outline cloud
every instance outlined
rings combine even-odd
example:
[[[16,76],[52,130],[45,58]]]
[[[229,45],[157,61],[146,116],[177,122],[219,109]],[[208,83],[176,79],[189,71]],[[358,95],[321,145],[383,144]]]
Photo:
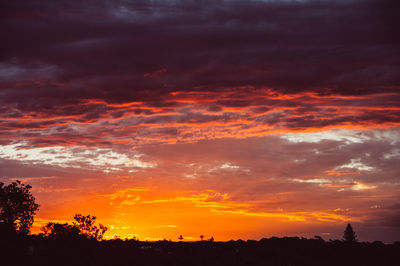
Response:
[[[396,94],[365,96],[360,97],[335,95],[327,96],[320,96],[316,94],[293,94],[286,100],[286,94],[278,94],[270,90],[238,90],[225,94],[224,97],[231,100],[247,98],[245,103],[238,106],[227,105],[217,101],[218,93],[204,93],[198,92],[169,94],[168,102],[175,102],[174,107],[151,107],[148,103],[134,102],[122,104],[108,104],[103,101],[92,102],[84,101],[80,104],[56,108],[51,114],[30,112],[22,115],[22,111],[10,106],[0,120],[1,133],[0,142],[10,145],[16,142],[23,142],[32,147],[55,146],[102,146],[106,148],[114,147],[116,142],[127,147],[133,148],[150,143],[168,143],[195,142],[202,139],[235,138],[242,138],[289,132],[297,134],[288,135],[291,140],[304,136],[308,136],[315,141],[327,135],[323,131],[347,128],[355,131],[342,130],[342,137],[354,142],[358,137],[351,134],[355,132],[360,132],[367,129],[395,127],[399,125],[398,108],[393,106],[391,102],[385,103],[386,99],[396,98]],[[382,99],[373,108],[369,98]],[[218,111],[209,111],[209,106],[219,106]],[[296,133],[316,131],[314,135]],[[333,138],[337,136],[337,131],[331,131]]]
[[[34,4],[23,2],[5,4],[1,20],[2,30],[9,37],[2,43],[0,95],[0,143],[10,144],[11,140],[28,142],[35,147],[65,145],[85,146],[100,145],[109,148],[117,141],[132,147],[150,143],[166,143],[189,142],[214,138],[259,136],[278,131],[305,131],[335,128],[385,128],[399,125],[399,79],[398,34],[393,30],[396,17],[393,1],[172,1],[100,1],[94,7],[87,3],[58,3],[42,0]]]
[[[44,164],[57,165],[63,167],[90,168],[95,167],[107,172],[112,171],[121,171],[122,169],[132,171],[138,168],[154,167],[153,163],[140,161],[141,154],[133,154],[129,155],[116,152],[110,149],[97,148],[87,149],[80,147],[64,147],[60,146],[39,148],[35,148],[25,147],[23,143],[19,144],[4,145],[0,146],[0,156],[5,159],[18,160],[32,164]]]
[[[393,26],[396,16],[392,7],[396,3],[388,1],[308,1],[304,2],[222,1],[156,1],[116,2],[100,1],[95,7],[85,3],[56,3],[42,0],[31,4],[24,2],[3,5],[2,28],[9,38],[2,43],[2,74],[6,78],[2,83],[2,101],[13,104],[20,110],[41,110],[48,113],[53,105],[77,104],[82,99],[103,99],[107,102],[121,102],[143,101],[153,105],[162,104],[170,92],[200,88],[204,91],[220,91],[228,87],[252,86],[273,88],[278,91],[291,93],[310,90],[325,94],[362,95],[374,92],[378,87],[381,92],[397,92],[399,84],[398,69],[397,45],[399,40]],[[222,100],[225,105],[240,105],[246,102]]]

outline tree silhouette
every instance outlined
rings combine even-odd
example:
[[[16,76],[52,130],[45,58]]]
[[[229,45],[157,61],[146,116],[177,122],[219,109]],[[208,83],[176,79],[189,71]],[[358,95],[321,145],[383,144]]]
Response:
[[[3,225],[11,230],[25,235],[28,234],[32,225],[34,220],[34,216],[39,207],[30,191],[32,187],[28,185],[23,184],[18,180],[4,187],[4,183],[0,182],[0,221]]]
[[[81,237],[80,233],[79,228],[74,225],[72,225],[65,223],[61,224],[59,223],[49,222],[49,223],[42,227],[41,229],[43,232],[43,236],[55,239],[64,239],[62,240],[69,239],[76,239]]]
[[[183,241],[183,239],[184,239],[182,235],[180,235],[178,239],[181,241]]]
[[[348,224],[344,232],[344,233],[343,237],[344,241],[351,242],[355,242],[357,241],[355,232],[353,230],[352,226],[349,224]]]
[[[202,240],[203,242],[204,236],[205,235],[200,235],[201,242]]]
[[[100,223],[98,228],[95,224],[96,216],[93,216],[89,215],[85,216],[80,214],[75,214],[74,218],[76,222],[73,222],[73,225],[77,227],[79,230],[80,234],[84,236],[89,239],[96,239],[100,241],[103,237],[108,228],[105,226],[101,224]]]
[[[52,238],[63,239],[74,239],[78,238],[95,239],[100,241],[103,237],[108,228],[101,224],[97,227],[95,224],[96,217],[89,215],[85,216],[77,213],[74,217],[75,221],[72,225],[67,223],[63,223],[63,224],[51,222],[41,228],[43,232],[43,236]]]

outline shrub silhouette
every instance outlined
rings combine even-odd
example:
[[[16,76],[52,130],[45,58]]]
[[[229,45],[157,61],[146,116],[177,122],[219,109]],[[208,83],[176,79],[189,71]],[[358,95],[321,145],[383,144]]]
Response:
[[[28,185],[23,184],[18,180],[4,187],[4,183],[0,182],[0,219],[1,227],[24,235],[28,234],[32,225],[34,220],[34,216],[39,207],[30,191],[32,187]]]

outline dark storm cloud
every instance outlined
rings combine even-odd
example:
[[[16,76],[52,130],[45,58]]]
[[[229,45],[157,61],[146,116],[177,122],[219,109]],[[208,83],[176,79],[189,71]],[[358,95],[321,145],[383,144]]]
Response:
[[[291,93],[310,89],[324,94],[333,92],[341,94],[359,95],[376,91],[399,91],[393,86],[399,86],[400,40],[395,27],[398,5],[396,1],[153,1],[87,1],[83,2],[57,1],[10,1],[2,4],[1,28],[4,38],[1,45],[1,102],[14,105],[19,110],[47,110],[51,105],[77,103],[82,99],[103,99],[107,102],[148,101],[153,105],[162,102],[168,92],[198,88],[215,91],[225,87],[235,87],[248,85],[266,87]],[[230,106],[246,105],[246,102],[226,100],[223,104]],[[87,114],[88,119],[95,117],[99,112]]]
[[[1,28],[4,38],[0,45],[0,135],[2,144],[23,141],[42,146],[48,144],[110,145],[116,139],[128,145],[170,141],[177,134],[189,142],[205,138],[240,137],[276,130],[286,131],[348,126],[371,127],[388,127],[397,125],[400,121],[399,102],[400,39],[395,28],[397,5],[395,1],[89,1],[81,2],[59,1],[10,1],[2,5]]]

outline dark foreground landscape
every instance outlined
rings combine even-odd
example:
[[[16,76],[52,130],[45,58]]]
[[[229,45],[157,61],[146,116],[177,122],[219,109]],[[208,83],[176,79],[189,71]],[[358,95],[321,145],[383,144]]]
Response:
[[[146,242],[131,240],[115,240],[99,241],[92,239],[50,239],[37,236],[31,236],[27,238],[13,239],[1,238],[1,265],[90,265],[199,265],[325,265],[399,265],[400,259],[400,241],[393,244],[384,244],[380,242],[369,243],[365,242],[347,242],[338,240],[326,242],[319,238],[311,239],[292,237],[278,238],[274,237],[267,239],[242,241],[214,242],[209,241],[187,242],[172,242],[168,241]]]

